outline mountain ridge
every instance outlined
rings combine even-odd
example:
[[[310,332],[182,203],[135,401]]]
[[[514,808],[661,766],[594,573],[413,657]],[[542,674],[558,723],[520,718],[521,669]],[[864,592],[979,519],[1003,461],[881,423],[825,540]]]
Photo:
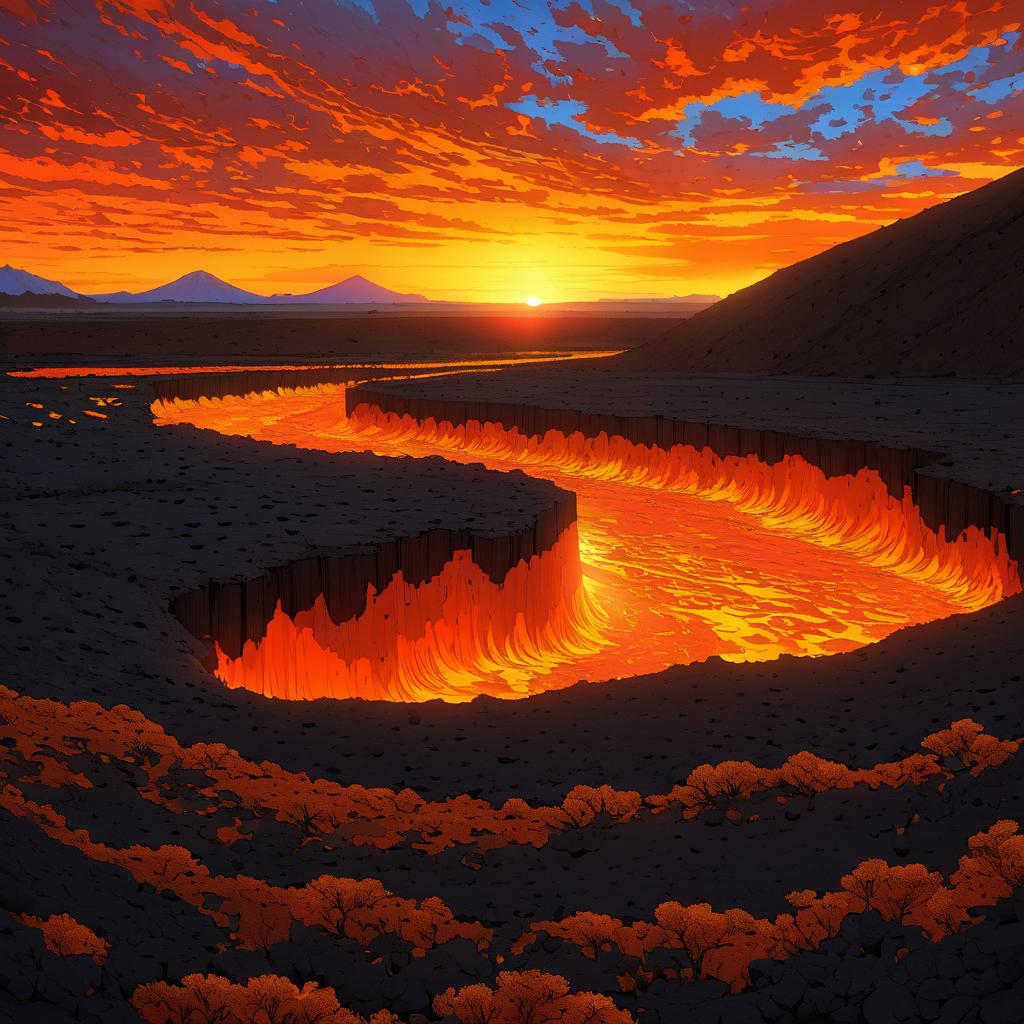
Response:
[[[0,294],[14,296],[27,294],[44,295],[59,295],[69,298],[80,298],[80,294],[71,290],[59,282],[40,277],[29,272],[6,264],[0,268]]]
[[[386,288],[360,275],[353,275],[339,282],[310,292],[297,295],[290,294],[281,294],[270,296],[268,301],[295,303],[310,302],[351,302],[358,303],[391,302],[425,303],[430,301],[425,296],[414,293],[401,293]],[[341,295],[348,296],[341,299]]]
[[[1024,169],[787,267],[732,295],[631,351],[608,361],[607,369],[700,373],[789,374],[813,376],[999,376],[1024,375]]]
[[[59,282],[49,280],[8,265],[0,269],[0,295],[16,296],[30,294],[42,296],[55,295],[104,303],[120,304],[175,303],[255,305],[294,304],[377,304],[430,303],[430,299],[415,293],[402,293],[388,289],[360,275],[353,275],[343,280],[308,293],[264,295],[237,287],[205,270],[192,271],[170,282],[138,292],[122,291],[94,294],[76,292]]]
[[[90,296],[98,301],[131,303],[175,301],[181,302],[254,304],[265,301],[263,297],[230,284],[204,270],[196,270],[188,273],[168,283],[138,293],[120,292],[94,295]]]

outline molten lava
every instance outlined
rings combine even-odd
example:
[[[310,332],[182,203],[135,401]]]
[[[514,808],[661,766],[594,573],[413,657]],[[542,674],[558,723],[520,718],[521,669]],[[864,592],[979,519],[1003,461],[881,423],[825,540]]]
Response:
[[[419,422],[362,404],[346,417],[342,384],[232,398],[153,403],[158,424],[188,423],[226,433],[332,452],[369,451],[382,456],[434,456],[542,477],[577,493],[581,578],[568,531],[551,551],[515,568],[501,586],[485,580],[468,557],[456,557],[435,579],[411,588],[398,577],[379,594],[369,593],[366,612],[348,623],[332,623],[321,603],[292,619],[279,608],[263,639],[232,660],[219,650],[217,674],[227,683],[278,697],[361,696],[395,700],[466,699],[480,693],[521,696],[574,683],[651,672],[717,655],[733,662],[837,653],[880,640],[897,629],[986,606],[1020,589],[1017,569],[1000,542],[971,527],[952,541],[924,524],[908,492],[901,501],[891,497],[875,471],[831,478],[796,455],[769,466],[753,456],[725,458],[681,444],[668,451],[602,435],[595,438],[551,432],[532,439],[496,424]]]
[[[399,571],[378,595],[371,584],[364,613],[335,624],[321,595],[309,610],[290,617],[278,607],[261,643],[246,642],[241,658],[232,659],[217,645],[217,674],[228,686],[252,688],[266,695],[294,699],[363,697],[401,701],[468,700],[482,693],[508,698],[532,693],[532,680],[556,667],[568,669],[602,646],[589,629],[595,618],[582,585],[576,528],[571,526],[548,551],[512,568],[500,585],[491,581],[466,550],[457,552],[437,576],[416,586],[407,583]]]

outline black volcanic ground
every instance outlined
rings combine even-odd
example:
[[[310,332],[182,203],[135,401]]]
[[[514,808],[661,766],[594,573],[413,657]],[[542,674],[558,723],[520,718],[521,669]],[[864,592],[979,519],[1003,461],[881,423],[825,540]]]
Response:
[[[348,783],[413,789],[428,799],[467,793],[498,803],[511,796],[553,804],[577,783],[663,793],[699,763],[734,758],[774,765],[799,748],[864,766],[912,753],[923,735],[968,715],[1003,738],[1024,735],[1022,598],[903,632],[851,655],[741,666],[714,661],[645,678],[590,684],[511,703],[481,698],[468,705],[396,705],[357,701],[281,702],[223,688],[196,660],[205,651],[168,612],[172,595],[210,580],[248,574],[315,552],[346,550],[432,527],[517,530],[555,496],[548,484],[440,462],[390,464],[367,456],[326,456],[148,423],[149,384],[114,391],[112,381],[5,381],[0,386],[3,487],[0,620],[4,684],[34,697],[131,704],[185,743],[222,741],[248,757]],[[872,855],[952,872],[969,836],[1000,818],[1024,819],[1019,756],[977,778],[961,775],[945,790],[847,791],[789,804],[758,803],[761,821],[737,827],[715,814],[686,823],[671,815],[566,833],[542,848],[510,847],[490,853],[479,871],[465,866],[457,849],[432,858],[405,844],[385,852],[365,847],[300,845],[294,827],[263,821],[255,838],[226,849],[214,834],[233,817],[173,814],[140,798],[132,778],[80,758],[94,789],[57,789],[25,781],[24,789],[106,844],[184,845],[218,874],[246,873],[280,885],[300,885],[322,873],[375,877],[404,897],[440,896],[460,917],[483,920],[509,942],[528,922],[589,909],[628,918],[646,917],[667,898],[778,913],[792,888],[834,889],[842,873]],[[48,839],[26,821],[5,816],[0,902],[7,913],[73,913],[112,941],[104,967],[50,955],[34,932],[3,917],[0,1016],[14,1021],[135,1020],[124,999],[139,983],[201,971],[243,980],[267,971],[333,986],[345,1004],[365,1014],[387,1005],[413,1023],[433,1016],[429,1000],[446,986],[493,980],[496,965],[464,943],[447,943],[414,960],[398,947],[371,963],[352,942],[337,943],[302,925],[267,953],[222,949],[225,935],[195,909]],[[751,990],[732,996],[717,982],[655,986],[623,1002],[642,1022],[1012,1020],[1024,967],[1024,924],[1012,899],[989,911],[987,923],[936,946],[867,914],[821,950],[757,972]],[[853,436],[858,432],[942,450],[957,442],[949,472],[1002,493],[1022,480],[1018,386],[796,384],[792,402],[775,387],[741,380],[665,381],[642,396],[636,378],[589,392],[587,374],[544,372],[386,386],[571,408],[581,396],[620,416],[663,414]],[[505,962],[504,967],[562,973],[575,988],[614,992],[615,957],[590,961],[568,944],[547,942]],[[104,421],[80,415],[96,395],[122,399]],[[30,423],[50,410],[78,417],[78,425]]]

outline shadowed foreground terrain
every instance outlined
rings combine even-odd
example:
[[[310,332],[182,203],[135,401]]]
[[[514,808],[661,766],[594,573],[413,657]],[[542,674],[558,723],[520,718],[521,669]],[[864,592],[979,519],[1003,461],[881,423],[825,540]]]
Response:
[[[0,522],[3,746],[0,1013],[12,1020],[178,1021],[181,1007],[230,1006],[233,1019],[318,1021],[353,1024],[336,1003],[375,1021],[457,1020],[462,1024],[799,1021],[1015,1021],[1024,967],[1024,925],[1016,888],[1024,882],[1024,842],[1004,820],[1024,821],[1021,597],[907,630],[850,654],[737,666],[714,660],[649,676],[576,686],[518,701],[400,704],[357,700],[281,701],[225,687],[202,666],[210,651],[170,613],[171,599],[214,580],[244,579],[276,567],[360,551],[378,560],[388,539],[468,531],[483,538],[518,537],[565,493],[539,480],[446,463],[315,453],[150,422],[151,381],[115,378],[58,381],[6,379],[0,388],[4,484]],[[932,384],[913,393],[830,383],[815,402],[795,403],[744,381],[667,381],[663,396],[640,398],[634,381],[616,388],[592,393],[607,415],[684,417],[704,424],[706,443],[716,421],[842,436],[860,408],[879,409],[870,437],[949,453],[936,468],[1010,503],[1022,470],[1018,395]],[[518,402],[571,410],[589,377],[518,373],[365,385],[372,394],[464,401]],[[972,476],[968,456],[972,444],[986,453]],[[1003,402],[1006,430],[992,428]]]
[[[452,356],[462,354],[534,350],[624,348],[657,336],[684,316],[614,316],[541,310],[520,314],[325,313],[314,310],[218,310],[208,306],[193,310],[174,304],[169,309],[140,313],[127,310],[70,311],[59,315],[12,311],[0,315],[0,357],[44,355],[51,366],[67,362],[150,357],[165,365],[224,356],[239,360],[308,355],[319,360],[375,357],[385,354]]]

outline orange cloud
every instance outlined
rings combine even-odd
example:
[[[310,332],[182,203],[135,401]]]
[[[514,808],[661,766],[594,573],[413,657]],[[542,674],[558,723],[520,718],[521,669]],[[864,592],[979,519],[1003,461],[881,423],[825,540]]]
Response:
[[[405,289],[443,298],[507,299],[538,290],[549,300],[635,293],[656,278],[667,292],[732,291],[768,270],[1024,166],[1023,20],[1005,0],[965,0],[938,8],[929,0],[856,0],[834,9],[816,0],[753,0],[743,7],[709,4],[687,14],[655,0],[563,2],[455,0],[447,10],[405,0],[310,0],[299,9],[234,0],[98,0],[94,7],[0,0],[0,234],[30,269],[82,289],[150,285],[199,265],[255,287],[275,268],[295,274],[296,286],[323,284],[322,267],[395,268],[389,277]]]

